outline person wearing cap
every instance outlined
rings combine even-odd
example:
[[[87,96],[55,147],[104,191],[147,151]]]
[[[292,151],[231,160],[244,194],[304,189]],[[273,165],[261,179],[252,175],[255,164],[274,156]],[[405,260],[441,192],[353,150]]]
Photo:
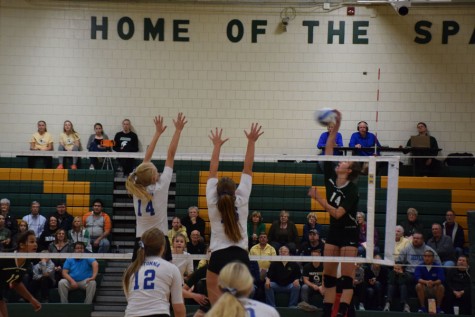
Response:
[[[316,229],[310,229],[308,233],[308,241],[304,242],[301,246],[301,255],[306,256],[310,256],[312,251],[318,249],[323,254],[324,244],[320,239],[319,231]]]

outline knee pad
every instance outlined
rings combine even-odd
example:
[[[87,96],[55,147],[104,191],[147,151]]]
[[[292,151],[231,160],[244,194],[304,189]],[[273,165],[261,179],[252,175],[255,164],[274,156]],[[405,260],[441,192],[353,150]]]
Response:
[[[353,289],[353,278],[352,278],[348,276],[341,276],[338,280],[338,285],[342,290],[347,289]]]
[[[336,287],[337,283],[337,278],[333,276],[325,275],[323,277],[323,283],[325,288],[331,288]]]

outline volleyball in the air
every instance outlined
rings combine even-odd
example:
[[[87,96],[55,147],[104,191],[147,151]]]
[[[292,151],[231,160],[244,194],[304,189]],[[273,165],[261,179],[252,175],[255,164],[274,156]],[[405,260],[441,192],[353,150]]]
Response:
[[[332,123],[335,123],[337,115],[334,109],[328,108],[323,108],[321,109],[316,111],[315,114],[315,120],[320,124],[323,126],[326,126]]]

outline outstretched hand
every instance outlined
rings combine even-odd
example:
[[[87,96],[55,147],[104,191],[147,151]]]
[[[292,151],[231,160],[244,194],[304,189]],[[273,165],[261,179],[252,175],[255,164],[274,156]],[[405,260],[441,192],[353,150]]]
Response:
[[[215,131],[211,130],[211,135],[209,135],[209,138],[212,142],[214,146],[221,146],[230,139],[228,138],[224,139],[223,141],[222,136],[223,129],[221,128],[222,129],[215,128]]]
[[[185,117],[181,111],[180,113],[178,113],[177,119],[174,119],[173,122],[175,126],[176,130],[182,131],[187,122]]]
[[[335,127],[336,125],[339,129],[340,123],[341,125],[342,116],[341,112],[339,110],[335,109],[334,111],[336,114],[335,123]]]
[[[155,116],[154,120],[153,120],[155,125],[156,131],[156,133],[159,133],[160,135],[166,130],[167,126],[164,126],[163,121],[163,117],[159,115],[160,116]]]
[[[314,199],[315,201],[320,196],[318,192],[316,187],[310,187],[308,191],[308,196]]]
[[[260,136],[265,132],[262,131],[261,133],[261,130],[262,126],[261,126],[257,123],[253,123],[252,122],[251,127],[249,134],[248,132],[244,130],[244,132],[249,141],[251,141],[256,142]]]

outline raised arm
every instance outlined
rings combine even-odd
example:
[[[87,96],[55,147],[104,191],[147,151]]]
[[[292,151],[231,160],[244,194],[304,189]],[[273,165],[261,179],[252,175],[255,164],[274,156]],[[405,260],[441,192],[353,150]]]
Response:
[[[248,140],[247,148],[245,158],[243,170],[243,173],[250,175],[252,175],[252,168],[254,160],[255,150],[255,143],[258,139],[258,138],[265,132],[261,131],[262,126],[257,123],[252,123],[250,132],[244,131],[245,134]]]
[[[340,127],[342,117],[341,113],[337,110],[336,109],[334,110],[337,115],[336,117],[336,121],[334,127],[329,134],[326,145],[325,146],[325,150],[324,154],[327,155],[333,155],[336,142],[336,138]]]
[[[219,161],[220,151],[222,145],[230,139],[228,138],[227,138],[223,140],[222,138],[222,134],[223,130],[221,129],[215,128],[215,131],[211,130],[211,135],[209,135],[209,137],[213,144],[213,151],[211,157],[210,163],[209,178],[217,178],[217,174],[219,165]]]
[[[165,165],[173,169],[174,159],[178,145],[181,133],[184,127],[187,122],[185,117],[181,111],[178,115],[176,120],[172,120],[175,126],[175,131],[169,146],[166,160]]]
[[[159,116],[155,116],[153,120],[155,127],[155,132],[149,145],[147,148],[143,162],[150,162],[158,140],[165,130],[168,127],[163,125],[163,117]]]

